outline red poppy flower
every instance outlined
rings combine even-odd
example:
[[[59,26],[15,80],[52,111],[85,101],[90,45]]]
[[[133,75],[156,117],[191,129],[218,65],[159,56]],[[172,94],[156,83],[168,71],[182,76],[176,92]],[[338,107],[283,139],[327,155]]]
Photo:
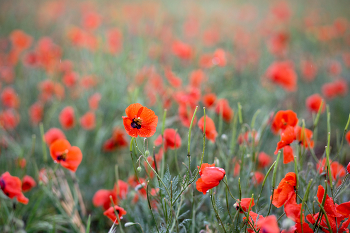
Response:
[[[284,208],[284,210],[286,214],[286,216],[294,221],[294,222],[299,223],[300,223],[301,205],[303,204],[299,204],[293,203],[291,204],[286,204]],[[304,215],[303,213],[302,220],[304,223]]]
[[[219,100],[218,100],[216,105],[215,112],[218,114],[222,114],[222,118],[227,122],[230,122],[234,114],[233,110],[231,108],[227,99],[221,99]]]
[[[165,142],[164,147],[165,151],[169,148],[171,149],[180,148],[181,144],[181,138],[179,134],[173,129],[165,129],[164,132],[164,136]],[[163,140],[162,135],[159,135],[155,141],[155,145],[158,146],[162,144],[163,142]]]
[[[221,168],[215,167],[215,163],[211,165],[207,163],[203,163],[199,171],[201,178],[198,179],[196,183],[196,187],[199,192],[203,192],[205,195],[207,191],[217,186],[223,178],[225,175],[225,170]]]
[[[295,129],[293,127],[289,126],[284,130],[282,131],[281,136],[281,140],[277,143],[277,147],[275,151],[275,154],[277,154],[279,150],[285,147],[286,146],[290,145],[296,138]]]
[[[283,152],[283,163],[286,164],[290,163],[290,162],[294,161],[294,159],[293,150],[291,146],[287,145],[285,147],[284,145]]]
[[[105,217],[106,216],[113,221],[117,225],[119,224],[117,216],[115,214],[115,209],[118,214],[119,219],[121,220],[124,217],[122,216],[128,213],[122,208],[116,205],[113,207],[111,207],[104,212]]]
[[[285,175],[285,176],[281,181],[278,186],[277,189],[274,190],[272,204],[278,208],[282,207],[282,206],[292,198],[295,198],[295,189],[294,191],[296,184],[296,176],[294,172],[290,172]]]
[[[247,212],[249,208],[249,206],[253,207],[255,205],[254,200],[255,199],[249,198],[242,198],[241,200],[237,199],[239,200],[234,204],[234,208],[235,206],[236,210],[240,210],[240,213]],[[239,203],[240,201],[240,205]]]
[[[6,172],[2,174],[0,178],[0,187],[2,191],[3,191],[5,195],[12,199],[16,197],[16,198],[20,203],[27,204],[29,200],[23,195],[22,190],[22,184],[21,180],[17,177],[13,176],[11,176],[9,172]]]
[[[13,88],[9,87],[7,87],[3,89],[0,96],[2,104],[4,107],[13,108],[17,108],[19,105],[19,99],[18,95]]]
[[[329,99],[332,99],[338,96],[344,96],[347,94],[348,90],[348,85],[345,79],[340,79],[333,82],[324,84],[322,87],[322,95]]]
[[[195,108],[190,106],[191,105],[184,104],[180,104],[178,110],[179,117],[182,124],[187,127],[190,127],[191,121],[192,120]],[[197,119],[195,116],[193,123],[194,124],[196,123]]]
[[[350,131],[346,133],[346,136],[345,136],[348,143],[350,146]]]
[[[23,177],[22,182],[22,191],[25,192],[29,191],[34,187],[36,186],[36,183],[34,179],[30,176],[27,175]]]
[[[191,46],[180,41],[174,41],[172,45],[172,50],[173,54],[177,56],[182,59],[187,60],[191,59],[193,56],[193,50]]]
[[[0,112],[0,126],[1,126],[5,129],[11,130],[15,128],[18,124],[20,120],[19,114],[15,111],[10,109],[7,109],[7,110]]]
[[[74,72],[69,72],[65,74],[64,74],[63,78],[63,82],[66,87],[70,88],[76,85],[76,84],[78,80],[78,74]]]
[[[280,55],[286,52],[288,45],[289,40],[290,42],[290,37],[288,33],[284,32],[277,32],[270,38],[268,42],[268,46],[270,53],[276,55]]]
[[[297,126],[295,129],[296,133],[296,140],[298,140],[300,144],[307,148],[310,147],[312,148],[314,144],[314,141],[311,139],[313,135],[313,132],[311,130]]]
[[[207,116],[206,117],[205,122],[206,120],[205,132],[206,138],[214,143],[216,138],[218,134],[216,130],[215,124],[213,120]],[[204,115],[198,122],[198,126],[201,130],[203,133],[204,127]]]
[[[202,70],[198,69],[200,70],[196,70],[192,72],[191,72],[190,76],[190,80],[189,85],[192,87],[196,88],[200,88],[200,86],[205,79],[206,81],[206,77],[205,74]]]
[[[108,190],[102,189],[97,191],[93,197],[92,201],[94,206],[99,207],[97,206],[101,206],[106,210],[111,206],[111,202],[110,197],[112,197],[114,203],[117,204],[119,201],[119,199],[125,199],[128,191],[128,184],[123,181],[119,180],[118,181],[118,191],[117,193],[117,188],[116,184],[112,190]]]
[[[96,93],[91,96],[90,97],[88,101],[89,102],[89,106],[91,110],[97,110],[99,106],[99,103],[101,99],[101,95],[100,93]]]
[[[61,112],[59,116],[59,120],[62,127],[67,130],[72,128],[74,126],[75,122],[75,116],[73,107],[69,106],[67,107],[65,107]]]
[[[83,14],[82,21],[82,25],[85,29],[89,30],[93,30],[97,29],[100,25],[102,20],[102,17],[98,14],[95,12],[87,12]]]
[[[114,54],[118,53],[122,50],[123,42],[123,36],[121,31],[117,28],[112,28],[114,29],[109,29],[106,34],[107,42],[108,49],[109,53]]]
[[[254,174],[252,178],[252,181],[255,186],[257,186],[262,183],[265,177],[265,175],[263,173],[259,172],[254,172]]]
[[[319,110],[321,106],[322,100],[323,102],[323,106],[321,111],[322,113],[326,110],[325,109],[326,104],[322,97],[318,94],[314,94],[310,96],[306,99],[306,105],[309,111],[313,112],[318,113]]]
[[[26,167],[26,159],[24,158],[17,158],[15,161],[17,166],[18,166],[23,169],[24,168]]]
[[[325,211],[327,215],[327,216],[334,217],[339,217],[343,216],[341,214],[337,212],[336,206],[334,203],[333,199],[326,194],[326,198],[324,206],[323,206]],[[323,186],[319,185],[318,187],[317,196],[319,202],[322,203],[322,202],[324,195],[325,190],[324,190]]]
[[[226,66],[227,62],[226,57],[226,52],[222,49],[218,49],[214,52],[212,60],[213,64],[218,66],[222,67]]]
[[[56,128],[52,128],[50,129],[45,133],[44,138],[44,139],[48,146],[49,146],[54,142],[59,139],[66,139],[66,138],[64,134],[60,129]]]
[[[208,94],[207,94],[203,96],[203,100],[202,100],[205,107],[209,108],[213,106],[214,106],[215,100],[216,102],[216,95],[214,93],[210,93]]]
[[[260,232],[265,233],[280,233],[280,230],[278,226],[277,219],[275,215],[271,215],[264,218],[258,220],[256,224],[258,229],[260,229]]]
[[[95,122],[96,120],[95,113],[91,111],[90,111],[86,113],[80,118],[80,123],[83,129],[87,130],[91,130],[95,128]]]
[[[350,174],[350,162],[347,166],[347,173]]]
[[[303,77],[306,80],[304,81],[310,82],[314,80],[317,74],[317,65],[313,62],[310,60],[305,60],[301,62],[301,70]]]
[[[284,89],[289,92],[293,92],[296,91],[297,87],[297,75],[294,69],[292,64],[289,62],[274,62],[274,63],[270,65],[266,72],[266,77],[274,83],[281,86]]]
[[[271,128],[272,132],[276,134],[282,129],[283,130],[290,126],[295,127],[298,122],[297,114],[291,110],[285,110],[287,111],[280,110],[282,111],[278,111],[274,117]]]
[[[31,46],[33,39],[31,36],[20,30],[13,30],[10,35],[10,39],[12,43],[13,47],[22,51],[23,50],[27,49]]]
[[[258,167],[260,168],[264,168],[270,165],[272,161],[272,160],[270,156],[264,152],[260,152],[258,155]]]
[[[81,150],[77,147],[75,146],[71,146],[69,142],[67,140],[63,139],[58,139],[50,145],[50,153],[53,160],[57,163],[59,163],[64,167],[74,172],[76,171],[78,167],[82,160],[82,154]]]
[[[132,137],[136,137],[138,136],[143,137],[151,137],[156,131],[156,129],[158,121],[158,116],[156,116],[154,112],[146,107],[145,107],[138,103],[136,103],[128,106],[125,111],[127,116],[123,116],[123,122],[126,132]]]
[[[257,222],[264,220],[264,217],[261,215],[259,215],[254,212],[250,211],[249,214],[250,221],[254,223],[254,227],[255,229],[259,228],[257,226]],[[249,233],[253,233],[254,232],[249,223],[248,225],[249,229],[248,230]],[[246,222],[247,220],[246,219],[248,218],[244,217],[243,216],[243,220]]]
[[[182,79],[178,77],[173,73],[169,67],[168,67],[164,69],[164,72],[165,76],[172,87],[177,88],[181,86],[182,84]]]
[[[44,110],[42,104],[39,102],[35,102],[29,109],[29,113],[32,124],[36,125],[40,122],[42,121],[43,113]]]

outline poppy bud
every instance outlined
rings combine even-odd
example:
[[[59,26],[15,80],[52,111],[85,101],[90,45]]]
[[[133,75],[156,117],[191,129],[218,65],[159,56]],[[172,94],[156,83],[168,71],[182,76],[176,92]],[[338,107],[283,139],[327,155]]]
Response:
[[[139,165],[139,167],[137,167],[137,171],[140,172],[142,171],[142,169]]]
[[[149,150],[146,150],[145,152],[145,156],[148,157],[150,154]]]

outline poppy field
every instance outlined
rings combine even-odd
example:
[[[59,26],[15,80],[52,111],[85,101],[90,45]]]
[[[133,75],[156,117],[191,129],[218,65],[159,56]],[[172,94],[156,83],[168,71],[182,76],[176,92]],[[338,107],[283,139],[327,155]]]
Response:
[[[349,232],[350,218],[350,51],[350,3],[342,0],[330,1],[172,1],[96,1],[40,0],[32,1],[16,0],[0,2],[0,232],[9,233],[65,232],[94,233],[104,232],[213,233],[225,232],[274,233]]]

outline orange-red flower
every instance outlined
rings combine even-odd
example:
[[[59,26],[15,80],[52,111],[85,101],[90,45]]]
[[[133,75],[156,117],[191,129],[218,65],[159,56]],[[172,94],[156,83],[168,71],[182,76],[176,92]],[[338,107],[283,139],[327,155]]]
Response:
[[[80,123],[83,129],[87,130],[91,130],[95,128],[95,122],[96,120],[95,113],[91,111],[90,111],[86,113],[80,118]]]
[[[44,138],[44,139],[48,146],[49,146],[54,142],[59,139],[66,139],[66,138],[64,134],[60,129],[56,128],[52,128],[50,129],[45,133]]]
[[[78,167],[82,160],[82,154],[81,150],[77,147],[75,146],[71,146],[69,142],[67,140],[63,139],[59,139],[57,140],[51,144],[50,149],[50,153],[53,160],[57,163],[59,163],[64,167],[74,172],[76,171]]]
[[[6,129],[11,130],[15,128],[18,124],[20,120],[19,114],[16,111],[9,109],[5,110],[0,112],[0,126],[1,126]]]
[[[74,110],[73,107],[69,106],[66,106],[61,112],[59,116],[59,120],[62,127],[67,130],[70,129],[74,126],[75,122]]]
[[[286,145],[285,147],[284,145],[283,152],[283,163],[286,164],[290,163],[290,162],[294,161],[293,149],[292,148],[290,145]]]
[[[301,62],[301,71],[304,78],[307,82],[310,82],[314,80],[317,74],[317,65],[313,62],[310,60],[305,60]]]
[[[104,189],[98,190],[94,195],[92,201],[94,206],[99,207],[97,206],[102,206],[106,211],[112,204],[110,199],[111,197],[113,201],[116,205],[119,201],[119,199],[125,199],[128,191],[128,185],[125,181],[118,180],[118,193],[116,183],[112,190],[108,190]]]
[[[214,143],[216,138],[218,134],[216,130],[216,128],[213,120],[207,116],[206,115],[205,122],[206,120],[205,132],[206,138]],[[203,133],[204,127],[204,115],[198,122],[198,126],[201,130]]]
[[[16,198],[20,203],[27,204],[29,200],[23,195],[22,190],[22,184],[21,180],[17,177],[13,176],[11,176],[9,172],[6,172],[2,174],[0,178],[0,187],[2,191],[3,191],[5,195],[12,199],[16,197]]]
[[[350,171],[350,161],[349,164],[347,166],[347,172],[349,175]]]
[[[113,29],[109,29],[106,34],[108,51],[112,54],[118,53],[122,50],[123,40],[123,36],[121,31],[117,28],[111,28]]]
[[[102,98],[100,93],[96,93],[91,96],[90,97],[88,101],[89,102],[89,106],[91,110],[97,110],[99,106],[99,103],[101,99]]]
[[[168,148],[172,149],[179,148],[181,145],[181,138],[179,134],[177,133],[175,129],[165,129],[164,132],[164,146],[165,152]],[[162,135],[159,135],[155,141],[155,145],[158,146],[162,144],[163,142],[163,140]]]
[[[292,64],[289,62],[275,62],[267,69],[266,74],[267,78],[269,79],[276,84],[281,86],[284,89],[289,92],[293,92],[296,91],[297,87],[297,75],[294,69]]]
[[[259,172],[254,172],[252,179],[253,184],[256,186],[263,182],[263,181],[265,177],[265,175],[263,173]]]
[[[10,39],[14,48],[21,51],[27,49],[31,46],[33,39],[31,36],[20,30],[13,30],[10,35]]]
[[[158,118],[152,110],[145,107],[138,103],[136,103],[128,106],[125,111],[127,116],[123,116],[123,122],[126,132],[132,137],[136,137],[138,136],[143,137],[151,137],[156,131],[157,124],[158,122]]]
[[[272,163],[272,160],[270,156],[264,152],[260,152],[258,155],[258,167],[263,168],[267,167],[268,166]]]
[[[222,118],[227,122],[230,122],[234,114],[233,110],[231,108],[227,99],[222,99],[218,100],[216,105],[215,112],[220,115],[221,114],[222,114]]]
[[[290,145],[296,138],[295,129],[293,127],[289,126],[284,130],[282,131],[281,136],[281,140],[277,143],[277,147],[275,151],[275,154],[277,154],[279,150],[285,147],[286,146]]]
[[[322,97],[318,94],[314,94],[310,96],[306,99],[306,105],[309,111],[317,113],[319,110],[321,106],[322,100],[323,102],[323,104],[321,112],[324,113],[326,104]]]
[[[22,191],[25,192],[29,191],[34,187],[36,186],[36,183],[34,179],[30,176],[27,175],[23,177],[22,182]]]
[[[350,146],[350,131],[346,133],[346,136],[345,136],[348,143]]]
[[[114,222],[115,222],[116,225],[120,224],[119,223],[117,216],[115,214],[115,209],[118,214],[119,219],[121,219],[124,217],[122,216],[128,213],[122,208],[116,205],[114,207],[110,207],[109,209],[104,212],[105,217],[106,216]]]
[[[210,189],[214,188],[218,185],[225,175],[225,170],[221,168],[215,167],[215,164],[213,164],[203,163],[199,171],[201,178],[198,179],[196,183],[196,187],[198,191],[203,193],[204,195]]]
[[[240,213],[247,212],[249,208],[249,206],[252,207],[255,205],[254,200],[255,199],[249,198],[242,198],[241,200],[237,199],[238,201],[234,204],[234,208],[235,206],[236,210],[240,210]]]
[[[118,148],[127,146],[128,143],[125,137],[125,131],[124,131],[118,127],[113,130],[113,132],[112,137],[105,141],[104,146],[103,144],[103,149],[105,152],[109,152],[113,151]]]
[[[283,130],[290,126],[295,127],[298,122],[297,114],[291,110],[285,110],[287,111],[280,110],[282,111],[278,111],[274,117],[271,128],[272,132],[276,134],[282,129]]]
[[[187,44],[180,41],[174,41],[172,45],[172,50],[173,54],[177,56],[182,59],[187,60],[191,59],[193,56],[193,50],[191,46]]]
[[[205,107],[209,108],[213,106],[214,106],[215,100],[216,102],[216,95],[214,93],[210,93],[208,94],[207,94],[203,96],[203,100],[202,100]]]
[[[256,224],[258,229],[260,229],[260,232],[265,233],[279,233],[280,231],[279,227],[278,226],[277,219],[275,215],[271,215],[261,219],[258,219],[257,224]]]
[[[37,125],[42,119],[44,110],[43,105],[39,102],[35,102],[29,109],[29,114],[32,124]]]
[[[338,96],[344,96],[347,94],[348,90],[348,85],[345,79],[340,79],[333,82],[324,84],[322,87],[322,95],[329,99],[332,99]]]
[[[7,87],[3,89],[0,96],[2,104],[4,107],[13,108],[17,108],[19,105],[19,98],[17,94],[14,89],[10,87]]]
[[[281,181],[278,186],[277,189],[274,190],[272,204],[278,208],[282,207],[283,205],[292,199],[296,196],[295,192],[296,180],[296,176],[294,172],[290,172],[285,175],[285,176]]]
[[[314,141],[311,139],[313,135],[313,132],[311,130],[297,126],[295,130],[296,130],[296,140],[298,140],[300,144],[307,148],[310,147],[312,148],[314,144]]]

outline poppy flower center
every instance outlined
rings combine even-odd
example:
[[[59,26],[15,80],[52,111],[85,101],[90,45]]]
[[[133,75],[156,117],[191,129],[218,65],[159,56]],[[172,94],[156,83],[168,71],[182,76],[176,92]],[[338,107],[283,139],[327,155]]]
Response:
[[[134,118],[131,124],[131,127],[134,128],[140,129],[142,124],[142,119],[139,117],[135,118]]]
[[[67,148],[64,152],[58,153],[57,154],[57,161],[65,161],[66,159],[66,157],[68,153],[68,149]]]

